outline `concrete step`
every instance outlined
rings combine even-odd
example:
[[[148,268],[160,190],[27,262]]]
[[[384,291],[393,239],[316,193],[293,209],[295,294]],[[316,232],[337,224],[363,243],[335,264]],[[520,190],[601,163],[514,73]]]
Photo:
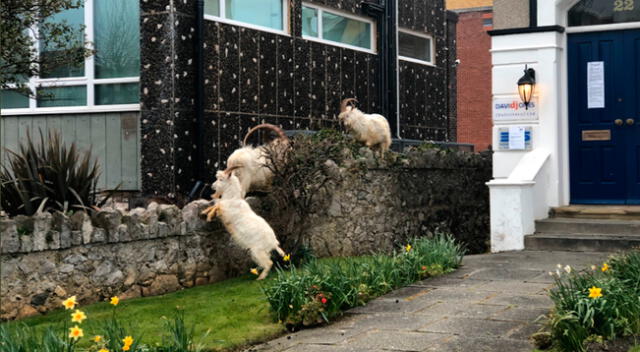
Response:
[[[612,205],[568,205],[570,206],[559,207],[551,209],[550,214],[551,217],[569,218],[605,219],[634,220],[640,220],[640,206]]]
[[[587,234],[558,234],[536,233],[535,235],[525,236],[525,249],[530,250],[553,251],[557,250],[562,251],[593,252],[611,252],[630,249],[634,247],[640,247],[640,236],[634,235]]]
[[[553,234],[598,234],[617,235],[640,236],[640,220],[595,219],[565,218],[559,218],[557,217],[536,221],[536,233]]]

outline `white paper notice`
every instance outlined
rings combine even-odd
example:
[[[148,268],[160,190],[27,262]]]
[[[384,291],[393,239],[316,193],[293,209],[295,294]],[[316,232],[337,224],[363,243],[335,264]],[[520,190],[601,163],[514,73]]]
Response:
[[[520,126],[509,126],[509,149],[518,150],[525,150],[525,128]]]
[[[588,109],[601,108],[605,107],[604,70],[604,61],[597,61],[595,62],[588,62],[587,69],[587,79],[588,101]]]

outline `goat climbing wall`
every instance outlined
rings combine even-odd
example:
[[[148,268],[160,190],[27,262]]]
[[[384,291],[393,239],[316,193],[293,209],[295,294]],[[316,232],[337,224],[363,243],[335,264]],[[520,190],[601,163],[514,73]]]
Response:
[[[378,93],[380,56],[376,54],[302,39],[302,0],[290,0],[289,36],[206,19],[204,31],[205,163],[208,174],[214,175],[216,170],[225,167],[224,163],[232,151],[238,147],[243,136],[250,127],[263,122],[275,124],[290,130],[338,128],[337,115],[341,98],[356,97],[362,110],[369,112],[380,112],[381,98]],[[195,88],[194,45],[195,11],[194,0],[141,2],[141,148],[142,160],[141,173],[143,193],[172,198],[188,192],[195,182],[194,167],[195,134],[193,129],[195,114]],[[435,65],[431,66],[401,60],[399,66],[400,92],[400,134],[401,138],[443,141],[454,141],[455,115],[450,113],[449,75],[451,52],[455,60],[455,43],[450,40],[444,0],[398,0],[399,27],[433,36],[435,44]],[[308,0],[311,4],[363,17],[360,0]]]

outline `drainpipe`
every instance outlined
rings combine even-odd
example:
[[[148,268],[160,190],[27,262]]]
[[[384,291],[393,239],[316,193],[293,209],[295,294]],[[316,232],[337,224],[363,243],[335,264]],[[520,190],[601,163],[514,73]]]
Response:
[[[537,21],[537,0],[529,0],[529,27],[536,27],[538,26]]]
[[[399,64],[399,50],[398,45],[399,39],[398,22],[398,1],[394,0],[388,0],[388,21],[389,33],[388,37],[389,43],[389,52],[390,60],[393,64],[392,68],[393,80],[390,80],[389,97],[392,104],[395,108],[396,134],[396,138],[402,139],[400,131],[400,87]]]
[[[195,164],[196,168],[195,177],[196,182],[193,188],[189,194],[189,200],[196,198],[204,185],[205,171],[204,115],[204,60],[203,56],[204,28],[204,0],[195,0],[196,19],[196,23],[194,43],[194,54],[196,94],[195,95],[195,143],[196,147],[195,152]]]
[[[378,68],[378,95],[380,98],[380,104],[381,114],[387,117],[391,126],[396,126],[394,137],[399,137],[400,133],[399,126],[398,80],[397,44],[397,33],[396,29],[397,17],[396,0],[383,0],[380,4],[371,2],[363,2],[362,7],[366,14],[375,18],[378,25],[379,41],[379,50],[380,64]]]

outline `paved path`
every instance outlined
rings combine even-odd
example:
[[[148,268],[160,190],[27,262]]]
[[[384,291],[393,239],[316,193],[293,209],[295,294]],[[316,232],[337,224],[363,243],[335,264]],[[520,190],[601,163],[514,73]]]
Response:
[[[601,263],[607,256],[602,253],[557,252],[525,251],[508,253],[467,256],[461,268],[452,274],[432,279],[428,279],[398,290],[370,302],[365,306],[349,310],[344,318],[328,326],[300,331],[252,348],[247,351],[285,351],[289,352],[344,351],[480,351],[531,352],[533,348],[527,338],[540,328],[534,322],[538,316],[547,313],[552,304],[545,291],[552,284],[552,279],[547,272],[555,270],[558,263],[579,268]]]

